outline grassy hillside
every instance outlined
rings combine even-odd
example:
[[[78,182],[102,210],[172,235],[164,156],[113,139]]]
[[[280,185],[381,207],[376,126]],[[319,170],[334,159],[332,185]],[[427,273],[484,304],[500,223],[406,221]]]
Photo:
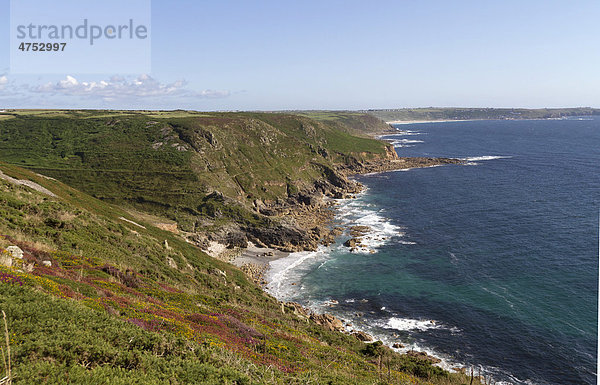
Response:
[[[391,128],[385,121],[371,114],[353,111],[300,111],[295,114],[308,117],[315,120],[335,124],[340,130],[347,131],[356,135],[375,134],[389,131]]]
[[[584,108],[537,109],[523,109],[515,108],[511,109],[495,108],[416,108],[414,109],[409,108],[405,109],[394,109],[372,110],[366,111],[370,114],[385,121],[424,121],[447,120],[512,119],[542,119],[557,118],[573,116],[600,115],[600,109]]]
[[[213,259],[173,234],[136,219],[118,207],[91,197],[59,182],[18,167],[0,163],[0,172],[15,179],[32,181],[50,191],[54,196],[0,179],[0,249],[16,244],[25,251],[23,262],[16,260],[12,267],[0,266],[0,308],[7,313],[14,383],[79,384],[217,384],[365,384],[384,383],[407,384],[468,384],[469,378],[444,372],[425,361],[396,354],[376,344],[367,345],[348,335],[328,331],[270,297],[232,266]],[[9,255],[2,249],[2,258]]]
[[[201,113],[181,111],[163,112],[121,111],[9,111],[3,114],[9,119],[0,120],[0,160],[53,177],[102,200],[157,215],[177,222],[182,230],[192,232],[207,231],[233,221],[249,228],[276,226],[278,220],[257,214],[254,205],[256,201],[272,203],[313,187],[316,181],[329,180],[338,183],[340,178],[335,174],[336,165],[388,156],[386,144],[376,140],[354,136],[339,121],[317,120],[304,116],[288,114],[250,113]]]

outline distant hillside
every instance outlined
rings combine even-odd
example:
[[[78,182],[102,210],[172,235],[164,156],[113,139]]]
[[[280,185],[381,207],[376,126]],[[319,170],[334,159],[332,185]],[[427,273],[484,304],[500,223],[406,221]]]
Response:
[[[389,131],[391,128],[384,120],[371,114],[353,111],[298,111],[296,114],[320,121],[334,124],[341,130],[347,131],[358,135],[375,134]]]
[[[544,119],[559,118],[573,116],[600,115],[600,109],[586,108],[533,109],[522,109],[516,108],[512,109],[494,108],[410,108],[406,109],[391,109],[371,110],[365,111],[372,115],[387,122],[398,121],[425,121],[448,120],[475,120],[498,119]]]

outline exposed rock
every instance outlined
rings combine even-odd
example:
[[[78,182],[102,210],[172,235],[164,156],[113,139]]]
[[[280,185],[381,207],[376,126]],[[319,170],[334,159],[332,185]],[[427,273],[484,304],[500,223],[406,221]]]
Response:
[[[249,241],[261,247],[266,247],[289,252],[316,250],[320,244],[327,245],[333,244],[341,232],[339,228],[331,228],[331,222],[335,212],[329,208],[336,203],[326,197],[341,198],[350,198],[363,189],[361,184],[348,178],[348,175],[405,168],[422,167],[440,164],[462,163],[455,159],[417,158],[398,158],[392,146],[387,146],[385,155],[365,162],[366,156],[348,157],[343,165],[333,166],[318,164],[310,165],[320,169],[322,178],[311,184],[300,180],[289,180],[284,183],[275,183],[280,187],[287,186],[287,198],[268,199],[248,196],[252,200],[252,204],[241,209],[251,208],[258,216],[252,221],[229,222],[215,229],[214,222],[225,215],[222,207],[243,205],[240,201],[229,198],[216,190],[203,198],[206,203],[202,208],[205,214],[204,219],[209,218],[211,222],[206,224],[196,223],[195,229],[207,228],[201,232],[202,244],[188,235],[188,239],[206,250],[208,246],[205,239],[226,245],[229,249],[246,248]],[[359,238],[372,230],[367,226],[354,226],[349,230],[352,237],[346,244],[353,252],[365,247]],[[180,132],[180,139],[193,146],[206,147],[206,141],[211,142],[212,135],[208,132],[195,132],[192,138],[184,139],[185,134]],[[210,201],[225,203],[212,205]]]
[[[174,259],[170,257],[166,257],[166,261],[169,267],[172,268],[177,269],[178,267]]]
[[[42,265],[46,267],[52,267],[52,262],[48,260],[44,260],[43,262],[42,260]]]
[[[399,343],[394,343],[392,346],[392,348],[397,349],[405,348],[403,347],[405,346]]]
[[[356,238],[352,238],[344,242],[344,246],[351,248],[356,248],[359,244],[360,246],[360,240]]]
[[[289,302],[285,303],[285,308],[291,309],[294,314],[300,317],[307,318],[307,319],[310,317],[309,310],[301,305],[297,303],[293,302]]]
[[[23,257],[23,250],[18,247],[19,246],[8,246],[6,249],[7,252],[15,259],[22,259]]]
[[[34,268],[34,263],[23,263],[21,268],[17,270],[27,273],[29,273],[33,272]]]
[[[231,249],[236,247],[245,248],[248,246],[248,240],[247,236],[243,232],[239,231],[235,232],[232,232],[227,235],[227,248]]]
[[[344,327],[343,322],[336,317],[332,315],[328,314],[316,314],[314,313],[310,315],[310,319],[314,322],[322,326],[326,329],[332,331],[343,331]]]
[[[376,159],[371,161],[363,162],[356,160],[354,162],[350,161],[339,169],[347,175],[390,171],[395,170],[413,168],[426,167],[438,165],[457,164],[461,164],[465,163],[463,160],[450,158],[407,157],[399,158],[393,149],[389,150],[389,147],[385,158],[381,159]]]
[[[0,264],[9,267],[11,267],[13,263],[13,259],[11,255],[8,251],[4,250],[2,250],[0,254]]]
[[[350,334],[359,340],[359,341],[368,342],[373,341],[373,337],[366,333],[361,331],[355,331]]]
[[[171,249],[169,245],[167,240],[164,240],[164,246],[166,250],[170,250]]]
[[[344,243],[344,246],[348,247],[353,252],[357,251],[359,248],[364,247],[361,238],[351,238]]]
[[[225,278],[227,277],[227,275],[225,271],[215,268],[211,268],[209,271],[210,275],[211,274]]]
[[[363,236],[371,231],[371,228],[368,226],[361,225],[358,225],[350,227],[350,235],[355,238]]]
[[[156,223],[155,226],[163,230],[171,232],[177,234],[179,233],[177,223]]]

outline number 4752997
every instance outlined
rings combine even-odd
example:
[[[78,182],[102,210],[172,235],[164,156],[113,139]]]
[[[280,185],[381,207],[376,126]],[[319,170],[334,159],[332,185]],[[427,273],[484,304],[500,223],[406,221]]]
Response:
[[[27,43],[23,42],[19,45],[18,50],[25,52],[28,51],[41,52],[64,51],[67,43]]]

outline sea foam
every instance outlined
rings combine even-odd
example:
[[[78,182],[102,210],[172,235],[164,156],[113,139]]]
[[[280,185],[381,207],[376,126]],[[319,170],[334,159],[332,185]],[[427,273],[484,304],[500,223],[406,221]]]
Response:
[[[475,157],[471,157],[461,158],[461,160],[468,161],[468,162],[485,161],[490,160],[505,159],[512,158],[512,156],[477,156]]]

